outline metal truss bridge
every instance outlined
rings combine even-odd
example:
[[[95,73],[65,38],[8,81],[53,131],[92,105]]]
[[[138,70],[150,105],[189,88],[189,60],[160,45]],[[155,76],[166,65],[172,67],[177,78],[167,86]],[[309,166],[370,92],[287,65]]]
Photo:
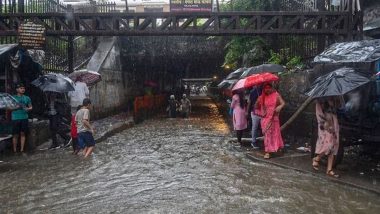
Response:
[[[268,34],[297,35],[325,35],[342,36],[349,39],[362,35],[363,24],[361,12],[353,13],[349,11],[332,12],[330,11],[321,11],[317,12],[311,11],[254,11],[250,12],[227,12],[205,13],[132,13],[76,13],[72,12],[60,13],[24,13],[0,14],[0,36],[16,36],[21,23],[29,21],[45,26],[46,32],[46,36],[155,36],[164,35],[168,36],[189,35],[223,36],[234,35],[264,35]]]

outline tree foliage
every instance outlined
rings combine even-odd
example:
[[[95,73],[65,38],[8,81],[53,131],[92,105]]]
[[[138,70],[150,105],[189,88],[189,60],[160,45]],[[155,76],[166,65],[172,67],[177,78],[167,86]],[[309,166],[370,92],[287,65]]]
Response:
[[[257,10],[262,11],[279,10],[280,0],[232,0],[227,4],[222,4],[221,6],[221,10],[224,11],[232,11],[230,10],[239,11],[248,11]]]
[[[289,53],[289,49],[285,46],[291,42],[299,44],[302,48],[305,42],[311,42],[292,36],[287,38],[288,40],[283,47],[277,47],[279,52],[279,53],[273,51],[263,38],[259,36],[235,36],[225,45],[226,52],[224,60],[224,64],[234,69],[241,67],[248,67],[257,65],[268,62],[269,63],[285,65],[291,70],[296,68],[300,68],[304,67],[301,56],[290,57]],[[233,0],[227,4],[221,5],[221,11],[250,11],[254,10],[259,11],[276,11],[280,10],[280,0]]]
[[[242,66],[251,66],[263,63],[265,60],[265,58],[269,56],[269,51],[268,46],[265,41],[259,36],[250,37],[235,36],[231,40],[225,47],[226,51],[224,65],[228,65],[232,68],[236,68]],[[279,0],[232,0],[230,3],[221,5],[221,10],[224,11],[247,11],[258,10],[260,11],[277,10],[279,6]]]
[[[267,56],[266,49],[267,45],[263,39],[259,37],[234,37],[225,47],[227,50],[225,57],[224,65],[228,65],[232,68],[238,67],[242,65],[246,67],[262,63]]]

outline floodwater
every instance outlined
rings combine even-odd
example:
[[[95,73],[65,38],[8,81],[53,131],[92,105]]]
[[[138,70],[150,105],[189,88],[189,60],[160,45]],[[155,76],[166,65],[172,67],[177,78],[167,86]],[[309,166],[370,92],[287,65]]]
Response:
[[[293,213],[377,213],[380,209],[380,197],[368,192],[333,183],[326,180],[269,165],[249,161],[242,153],[236,151],[227,140],[230,136],[229,129],[216,107],[210,100],[199,100],[191,119],[186,120],[161,118],[149,120],[114,136],[97,145],[95,153],[90,159],[71,155],[69,150],[40,151],[25,157],[21,156],[5,157],[0,164],[0,213]]]

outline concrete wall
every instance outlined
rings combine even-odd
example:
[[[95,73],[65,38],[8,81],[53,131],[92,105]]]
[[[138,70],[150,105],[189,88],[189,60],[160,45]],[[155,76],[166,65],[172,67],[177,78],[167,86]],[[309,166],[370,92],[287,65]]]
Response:
[[[279,91],[286,103],[286,107],[281,114],[281,124],[285,123],[287,120],[307,98],[303,93],[309,87],[313,74],[312,70],[304,70],[302,71],[292,72],[281,77],[281,80],[278,86]],[[297,118],[283,133],[286,135],[291,136],[310,137],[314,131],[313,124],[315,116],[314,111],[314,105],[310,104],[306,110],[300,115]]]
[[[116,37],[110,38],[103,38],[100,43],[97,49],[86,69],[98,71],[102,76],[102,81],[90,88],[90,96],[93,105],[92,118],[96,118],[108,116],[118,111],[126,109],[127,101],[131,95],[127,85],[129,85],[121,68],[120,57],[120,52],[119,41]]]

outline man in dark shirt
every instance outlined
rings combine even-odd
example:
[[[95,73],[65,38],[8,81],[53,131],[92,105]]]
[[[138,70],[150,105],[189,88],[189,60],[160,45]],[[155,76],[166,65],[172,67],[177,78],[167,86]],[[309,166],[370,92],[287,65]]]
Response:
[[[255,113],[255,104],[258,98],[261,94],[261,87],[259,86],[254,86],[250,92],[250,95],[248,103],[248,110],[250,110],[251,111],[246,113],[248,114],[249,113],[251,114],[252,124],[252,140],[251,145],[254,149],[258,149],[259,148],[256,142],[257,135],[258,129],[260,122],[261,118],[257,115]]]
[[[52,142],[52,143],[49,149],[53,149],[61,147],[58,141],[57,134],[61,136],[64,140],[66,142],[62,145],[64,146],[70,141],[70,137],[67,135],[68,131],[67,127],[64,126],[63,122],[63,118],[64,116],[61,111],[58,111],[58,107],[63,104],[63,102],[59,102],[59,99],[57,98],[59,94],[55,92],[48,92],[46,93],[48,100],[48,106],[49,126],[51,134]]]

